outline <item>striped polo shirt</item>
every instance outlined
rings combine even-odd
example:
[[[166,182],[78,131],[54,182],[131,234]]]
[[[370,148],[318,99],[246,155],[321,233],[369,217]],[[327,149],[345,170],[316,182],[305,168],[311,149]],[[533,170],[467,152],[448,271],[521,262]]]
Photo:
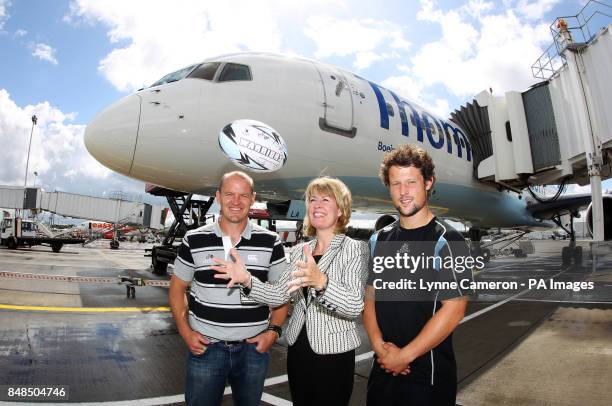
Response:
[[[269,317],[269,307],[255,302],[241,296],[239,287],[226,288],[227,280],[214,278],[215,271],[209,267],[215,264],[211,258],[226,259],[223,241],[223,233],[217,222],[187,232],[182,241],[174,266],[174,275],[186,282],[191,282],[189,298],[189,322],[192,329],[213,340],[239,340],[253,337],[267,328]],[[278,235],[248,221],[238,243],[234,246],[249,272],[263,282],[277,280],[286,267],[286,260],[282,243]]]

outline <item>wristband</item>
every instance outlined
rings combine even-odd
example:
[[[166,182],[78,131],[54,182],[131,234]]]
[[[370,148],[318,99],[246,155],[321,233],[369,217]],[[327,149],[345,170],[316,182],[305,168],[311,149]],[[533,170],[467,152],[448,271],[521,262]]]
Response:
[[[272,331],[273,331],[278,334],[278,338],[280,338],[282,334],[282,329],[280,326],[272,324],[270,324],[269,326],[268,324],[267,330]]]
[[[244,284],[240,284],[240,286],[241,290],[244,295],[249,296],[251,291],[252,284],[252,275],[251,273],[247,271],[249,273],[249,277],[248,281]],[[251,287],[249,287],[249,284],[251,284]]]

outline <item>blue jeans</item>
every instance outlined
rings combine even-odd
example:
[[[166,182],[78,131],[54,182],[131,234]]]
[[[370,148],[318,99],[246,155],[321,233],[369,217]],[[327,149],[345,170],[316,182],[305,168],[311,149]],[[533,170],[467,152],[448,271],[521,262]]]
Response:
[[[210,406],[217,406],[221,403],[227,380],[231,384],[233,401],[235,406],[255,406],[259,405],[263,390],[263,386],[269,361],[269,353],[259,353],[255,348],[255,344],[246,343],[226,345],[222,342],[216,342],[209,345],[203,355],[197,356],[189,352],[187,363],[185,398],[187,405]]]

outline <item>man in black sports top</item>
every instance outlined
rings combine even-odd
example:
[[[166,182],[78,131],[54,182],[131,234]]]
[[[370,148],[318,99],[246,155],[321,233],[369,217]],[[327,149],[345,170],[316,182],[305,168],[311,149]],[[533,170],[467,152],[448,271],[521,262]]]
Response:
[[[459,233],[436,218],[428,207],[428,198],[435,182],[434,165],[428,153],[422,148],[410,145],[403,145],[384,156],[379,175],[389,190],[392,201],[399,214],[399,220],[374,234],[370,240],[372,256],[364,309],[364,323],[375,357],[368,384],[367,406],[455,405],[457,384],[456,367],[452,344],[452,333],[464,316],[467,305],[465,285],[460,281],[471,278],[471,270],[466,268],[463,260],[469,256],[469,247]],[[436,287],[430,290],[420,287],[428,283]],[[407,261],[420,258],[420,262]]]

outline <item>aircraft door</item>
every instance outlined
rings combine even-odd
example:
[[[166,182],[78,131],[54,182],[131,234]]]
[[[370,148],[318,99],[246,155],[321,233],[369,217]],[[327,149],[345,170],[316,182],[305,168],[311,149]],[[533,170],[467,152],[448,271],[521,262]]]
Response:
[[[340,71],[329,66],[316,64],[322,83],[324,92],[324,117],[320,119],[320,125],[322,129],[354,138],[355,132],[353,114],[353,97],[350,83]]]

